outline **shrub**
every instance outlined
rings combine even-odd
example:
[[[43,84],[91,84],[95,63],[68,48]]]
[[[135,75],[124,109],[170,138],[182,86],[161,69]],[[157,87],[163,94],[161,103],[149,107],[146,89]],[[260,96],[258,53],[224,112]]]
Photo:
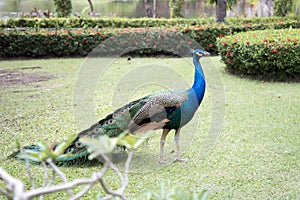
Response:
[[[257,78],[262,80],[283,81],[291,80],[296,81],[300,81],[300,29],[284,29],[280,30],[270,30],[246,32],[228,36],[218,39],[217,44],[221,56],[221,60],[226,64],[226,69],[229,73]]]
[[[52,57],[63,56],[85,56],[91,53],[90,56],[109,56],[122,55],[129,52],[140,55],[151,54],[164,54],[173,55],[173,53],[181,55],[185,53],[188,47],[193,45],[193,41],[187,41],[182,34],[176,31],[177,29],[170,30],[157,28],[149,29],[112,29],[90,30],[55,30],[51,31],[47,30],[33,31],[4,31],[0,32],[0,47],[2,50],[0,53],[0,57],[11,57],[26,56],[31,57],[48,56]],[[101,43],[103,44],[100,47],[96,48]],[[108,39],[105,44],[102,43]],[[164,49],[159,48],[164,46]],[[197,43],[193,46],[196,47]]]
[[[263,23],[253,24],[249,23],[243,24],[218,24],[216,23],[207,25],[195,26],[189,26],[181,27],[180,31],[181,31],[186,35],[198,42],[205,49],[212,54],[217,54],[218,50],[216,46],[216,42],[217,38],[221,38],[230,34],[235,33],[250,31],[258,30],[273,29],[279,29],[292,27],[295,28],[300,28],[300,20],[291,20],[283,21],[280,20],[267,23]]]
[[[275,16],[282,16],[280,17],[287,16],[291,11],[292,13],[293,0],[275,0],[274,5],[274,12]]]
[[[31,28],[29,27],[49,28],[132,28],[155,27],[169,27],[182,25],[184,26],[205,25],[209,25],[215,23],[215,18],[196,18],[192,19],[176,18],[177,19],[153,18],[83,18],[71,17],[69,18],[10,18],[5,21],[0,20],[0,28],[7,28],[24,27]],[[299,17],[275,17],[271,18],[226,18],[226,24],[233,25],[250,23],[251,24],[278,23],[281,22],[283,23],[289,21],[299,21]]]
[[[269,28],[278,29],[291,27],[296,28],[300,28],[300,24],[299,20],[289,20],[283,21],[279,20],[271,23],[257,24],[253,24],[249,23],[236,25],[226,24],[212,24],[188,26],[184,25],[171,27],[157,28],[151,28],[147,27],[139,28],[126,28],[76,29],[69,29],[55,30],[41,29],[37,27],[34,29],[27,29],[23,32],[15,30],[2,30],[0,37],[0,47],[4,50],[0,52],[0,57],[29,56],[29,57],[46,56],[86,56],[99,44],[112,36],[117,37],[115,36],[134,33],[129,40],[120,41],[121,45],[117,44],[109,50],[112,53],[120,47],[129,46],[137,41],[139,50],[131,52],[140,55],[170,54],[171,53],[155,48],[161,46],[160,42],[173,42],[169,46],[170,51],[177,49],[179,44],[180,48],[182,44],[180,37],[184,36],[192,41],[188,43],[193,43],[192,40],[196,41],[199,44],[192,44],[196,48],[200,46],[204,48],[212,54],[217,54],[216,41],[217,38],[226,36],[236,32],[240,32],[269,29]],[[57,26],[62,26],[66,21],[62,19],[62,21],[56,20]],[[50,22],[44,19],[32,19]],[[73,39],[67,39],[69,34]],[[177,38],[172,39],[175,34]],[[162,39],[166,37],[171,40]],[[43,46],[39,46],[42,42]],[[36,22],[32,21],[33,25]]]

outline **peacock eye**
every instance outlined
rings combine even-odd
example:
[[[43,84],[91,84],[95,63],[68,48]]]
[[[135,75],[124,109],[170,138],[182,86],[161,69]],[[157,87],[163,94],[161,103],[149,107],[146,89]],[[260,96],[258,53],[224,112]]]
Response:
[[[108,121],[106,121],[105,124],[108,125]]]
[[[67,153],[71,153],[73,150],[73,148],[69,148],[68,150],[67,148]]]
[[[75,145],[78,149],[82,144],[82,143],[78,141],[78,142],[75,143]]]
[[[109,121],[110,124],[114,122],[113,121],[111,118]]]
[[[97,128],[95,128],[96,133],[99,129]]]

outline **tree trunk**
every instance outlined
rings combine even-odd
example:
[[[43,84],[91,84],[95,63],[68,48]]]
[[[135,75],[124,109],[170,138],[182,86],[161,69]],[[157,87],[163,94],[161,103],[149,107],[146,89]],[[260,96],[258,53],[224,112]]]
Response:
[[[150,1],[151,0],[145,0],[145,7],[146,17],[148,18],[152,18],[153,16],[152,11],[152,7]]]
[[[268,18],[269,17],[273,16],[273,4],[272,0],[266,0],[267,14]]]
[[[226,12],[227,6],[226,8],[227,2],[227,0],[217,0],[216,3],[216,21],[219,22],[225,22]]]
[[[154,13],[153,17],[156,18],[158,18],[158,0],[153,0],[154,4],[153,2],[154,6]]]
[[[89,2],[91,12],[89,13],[94,13],[94,8],[91,0],[88,0],[88,4]]]

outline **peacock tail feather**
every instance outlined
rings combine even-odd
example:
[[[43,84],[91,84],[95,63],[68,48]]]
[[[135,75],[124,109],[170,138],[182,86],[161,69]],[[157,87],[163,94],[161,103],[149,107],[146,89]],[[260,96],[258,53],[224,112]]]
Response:
[[[91,126],[91,127],[79,133],[74,141],[64,152],[64,156],[57,159],[56,163],[60,165],[64,163],[68,165],[74,163],[82,163],[86,162],[89,155],[90,154],[86,146],[80,142],[80,138],[87,136],[91,138],[98,138],[99,136],[106,135],[110,137],[116,137],[125,132],[135,134],[161,128],[170,121],[167,118],[168,114],[179,108],[181,103],[187,99],[187,93],[181,92],[163,91],[158,93],[152,94],[131,102],[120,108],[115,111]],[[24,151],[29,150],[38,152],[41,150],[37,144],[23,147]],[[13,157],[17,157],[19,152],[12,154]],[[59,144],[56,144],[51,148],[55,149]]]

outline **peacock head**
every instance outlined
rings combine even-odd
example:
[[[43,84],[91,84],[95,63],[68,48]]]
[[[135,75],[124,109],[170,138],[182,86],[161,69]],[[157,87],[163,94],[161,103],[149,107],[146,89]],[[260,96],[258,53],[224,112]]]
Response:
[[[197,56],[198,59],[204,56],[208,56],[211,54],[203,49],[200,48],[198,49],[193,50],[195,49],[189,49],[189,52],[193,54],[195,55],[193,56]]]

